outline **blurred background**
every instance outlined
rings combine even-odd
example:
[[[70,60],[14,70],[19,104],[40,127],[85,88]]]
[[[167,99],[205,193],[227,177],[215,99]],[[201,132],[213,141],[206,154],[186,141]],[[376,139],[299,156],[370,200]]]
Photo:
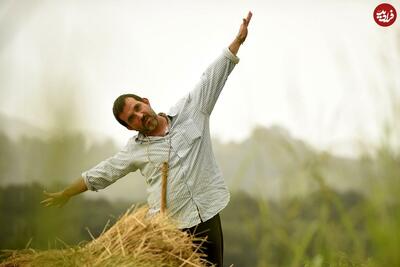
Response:
[[[130,174],[103,191],[86,193],[73,199],[62,209],[43,209],[39,203],[43,198],[41,190],[58,191],[77,178],[85,171],[118,151],[134,133],[116,123],[111,111],[114,99],[122,93],[135,93],[147,98],[156,112],[165,112],[194,86],[205,69],[235,37],[243,18],[250,9],[253,13],[248,37],[238,54],[241,60],[229,77],[211,117],[211,132],[215,154],[232,194],[231,201],[222,214],[225,244],[225,263],[237,266],[393,266],[400,266],[400,203],[398,195],[400,188],[400,20],[388,27],[378,27],[373,18],[373,11],[380,2],[374,1],[165,1],[19,1],[1,0],[0,5],[0,249],[59,248],[91,239],[87,229],[95,236],[101,233],[108,220],[112,224],[132,203],[145,203],[147,186],[139,173]],[[400,12],[399,1],[387,1]]]

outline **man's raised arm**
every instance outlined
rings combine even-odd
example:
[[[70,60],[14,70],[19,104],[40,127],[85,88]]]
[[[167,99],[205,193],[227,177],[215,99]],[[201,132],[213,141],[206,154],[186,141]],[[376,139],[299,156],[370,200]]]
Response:
[[[193,108],[198,109],[204,113],[210,115],[228,77],[236,65],[239,61],[239,59],[236,55],[241,45],[246,39],[248,31],[247,28],[250,22],[252,15],[249,11],[247,18],[243,18],[243,21],[240,27],[239,32],[232,43],[230,44],[229,48],[225,48],[223,52],[203,73],[198,84],[195,87],[189,94],[189,99],[193,99]]]

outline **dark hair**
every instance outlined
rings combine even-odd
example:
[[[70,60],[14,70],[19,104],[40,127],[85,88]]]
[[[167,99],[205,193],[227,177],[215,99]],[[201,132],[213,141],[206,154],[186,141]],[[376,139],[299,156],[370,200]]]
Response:
[[[124,121],[119,118],[120,113],[122,113],[125,105],[125,99],[131,97],[138,101],[143,102],[143,98],[140,97],[134,94],[123,94],[116,98],[113,105],[113,112],[114,116],[119,123],[126,127],[128,127],[128,125]]]

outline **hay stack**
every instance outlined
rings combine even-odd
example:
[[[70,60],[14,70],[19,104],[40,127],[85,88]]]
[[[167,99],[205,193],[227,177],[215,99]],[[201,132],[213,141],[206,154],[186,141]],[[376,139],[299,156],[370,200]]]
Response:
[[[6,260],[0,263],[0,266],[117,266],[154,267],[173,266],[195,266],[202,267],[207,266],[205,260],[200,258],[199,247],[193,244],[194,237],[190,236],[176,228],[174,224],[171,220],[160,214],[153,217],[151,219],[147,217],[148,207],[144,207],[134,210],[130,209],[120,218],[114,226],[94,240],[85,245],[73,247],[61,250],[36,251],[32,249],[17,251],[8,251],[9,254]]]

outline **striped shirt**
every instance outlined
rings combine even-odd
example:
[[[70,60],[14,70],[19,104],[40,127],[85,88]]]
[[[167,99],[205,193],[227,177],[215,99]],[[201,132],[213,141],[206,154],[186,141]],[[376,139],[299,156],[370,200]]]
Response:
[[[165,161],[169,161],[169,170],[167,184],[167,207],[168,213],[178,224],[178,228],[190,228],[213,217],[229,203],[230,195],[220,170],[217,165],[212,148],[209,126],[209,119],[215,104],[229,75],[239,60],[227,47],[223,52],[206,70],[202,75],[200,80],[192,91],[174,105],[167,114],[169,119],[169,132],[164,136],[145,136],[139,133],[131,138],[123,149],[113,156],[103,161],[96,166],[81,174],[88,188],[95,191],[105,188],[130,172],[139,170],[146,180],[150,212],[155,213],[160,210],[161,194],[161,164]]]

